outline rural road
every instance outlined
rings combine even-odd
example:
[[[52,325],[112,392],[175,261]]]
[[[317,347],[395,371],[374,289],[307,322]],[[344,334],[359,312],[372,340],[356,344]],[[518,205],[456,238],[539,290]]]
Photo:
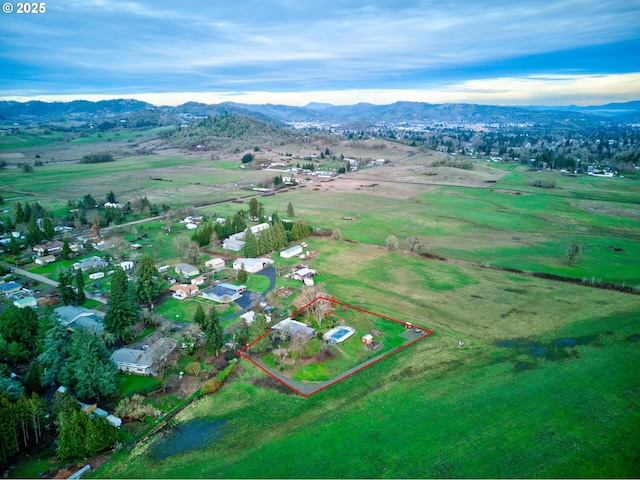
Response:
[[[43,275],[38,274],[16,267],[3,263],[6,268],[10,268],[14,273],[30,278],[34,280],[51,286],[58,287],[59,282],[51,279]],[[107,304],[107,300],[100,296],[93,295],[92,293],[85,291],[86,297],[97,301],[103,304]]]

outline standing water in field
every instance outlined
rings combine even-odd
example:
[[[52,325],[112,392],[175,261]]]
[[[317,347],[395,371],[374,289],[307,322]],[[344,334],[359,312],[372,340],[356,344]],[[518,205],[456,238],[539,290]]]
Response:
[[[164,433],[163,436],[152,443],[149,449],[150,454],[157,460],[163,460],[168,457],[173,455],[186,453],[203,448],[210,443],[221,438],[223,433],[223,427],[225,422],[217,420],[205,419],[194,419],[184,423],[179,423],[174,427]]]

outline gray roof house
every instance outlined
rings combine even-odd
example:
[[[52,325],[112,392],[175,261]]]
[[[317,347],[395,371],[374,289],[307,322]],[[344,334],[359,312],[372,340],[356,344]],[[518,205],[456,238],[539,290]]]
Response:
[[[188,276],[195,276],[199,274],[200,270],[194,266],[188,264],[182,263],[180,263],[175,266],[175,273],[180,274]]]
[[[77,328],[97,332],[103,329],[102,317],[99,316],[96,311],[82,307],[68,305],[70,306],[62,306],[54,309],[54,313],[57,314],[62,324],[70,328]]]
[[[74,269],[78,270],[79,269],[84,270],[82,271],[88,270],[93,268],[98,269],[104,268],[107,266],[107,262],[102,258],[97,256],[93,256],[81,260],[81,261],[73,264]]]
[[[153,368],[154,363],[160,358],[163,358],[172,353],[175,349],[177,345],[177,340],[169,337],[163,337],[150,347],[146,349],[138,349],[124,348],[114,351],[111,357],[112,361],[117,365],[120,371],[127,373],[134,373],[149,376],[158,374]]]

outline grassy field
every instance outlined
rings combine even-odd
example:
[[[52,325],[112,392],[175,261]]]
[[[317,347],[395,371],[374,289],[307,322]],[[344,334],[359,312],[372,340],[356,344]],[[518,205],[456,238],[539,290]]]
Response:
[[[261,387],[265,374],[247,362],[242,362],[234,380],[215,395],[203,399],[180,415],[178,422],[187,426],[191,420],[219,422],[222,431],[191,446],[193,451],[158,460],[150,443],[140,446],[127,459],[107,465],[91,475],[117,478],[162,477],[281,478],[472,477],[502,478],[525,477],[636,477],[640,472],[640,457],[635,446],[640,440],[639,381],[634,373],[640,356],[638,347],[640,312],[639,297],[476,268],[446,265],[440,262],[325,240],[321,250],[331,252],[331,258],[317,259],[314,266],[325,270],[327,290],[354,298],[370,309],[435,330],[435,335],[357,375],[307,400]],[[340,283],[340,277],[358,278],[373,270],[365,282]],[[350,258],[346,272],[343,258]]]

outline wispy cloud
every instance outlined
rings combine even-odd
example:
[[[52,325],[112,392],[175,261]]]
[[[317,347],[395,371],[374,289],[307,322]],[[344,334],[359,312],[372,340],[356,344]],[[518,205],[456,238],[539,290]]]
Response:
[[[0,63],[8,67],[0,70],[0,94],[22,90],[56,93],[123,91],[232,91],[238,89],[260,91],[326,91],[403,89],[412,90],[436,89],[499,77],[528,76],[535,74],[614,74],[640,71],[640,58],[621,51],[619,45],[630,43],[640,48],[640,5],[637,1],[616,3],[602,0],[565,0],[543,3],[531,0],[517,2],[460,0],[369,1],[335,0],[303,3],[286,0],[241,0],[233,2],[146,0],[68,0],[62,4],[51,4],[43,17],[4,15],[0,32]],[[592,64],[588,60],[590,50],[599,48],[603,59]]]

